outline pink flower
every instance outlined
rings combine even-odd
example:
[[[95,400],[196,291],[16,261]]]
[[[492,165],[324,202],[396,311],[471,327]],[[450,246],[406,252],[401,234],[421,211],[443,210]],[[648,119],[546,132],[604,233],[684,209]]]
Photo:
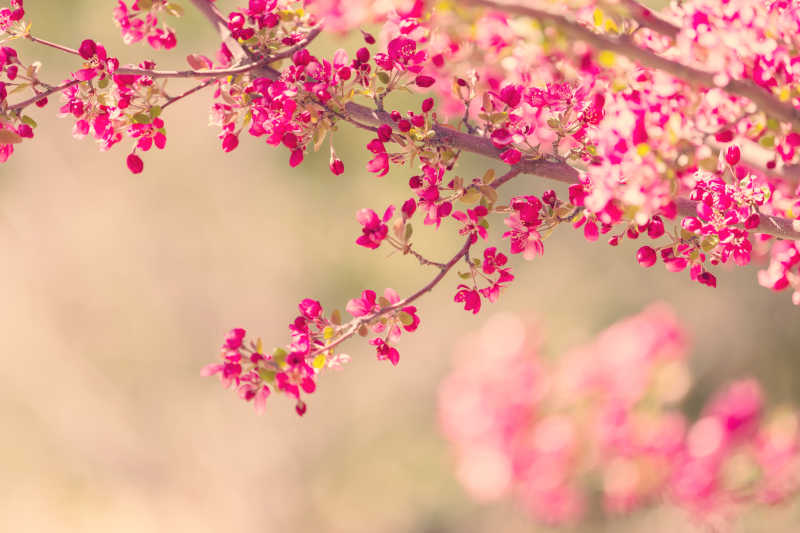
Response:
[[[477,314],[480,310],[481,306],[481,299],[478,291],[465,285],[460,284],[453,300],[457,303],[464,303],[464,311],[472,311],[473,314]]]
[[[360,317],[379,311],[380,307],[376,302],[376,293],[371,290],[366,290],[362,292],[361,298],[355,298],[350,300],[346,306],[346,310],[355,317]]]
[[[386,210],[382,218],[379,219],[377,215],[373,210],[365,208],[361,209],[356,213],[356,217],[359,223],[363,226],[362,230],[362,234],[356,241],[357,244],[372,249],[377,249],[388,234],[388,227],[386,224],[392,217],[394,213],[394,206],[389,206]]]

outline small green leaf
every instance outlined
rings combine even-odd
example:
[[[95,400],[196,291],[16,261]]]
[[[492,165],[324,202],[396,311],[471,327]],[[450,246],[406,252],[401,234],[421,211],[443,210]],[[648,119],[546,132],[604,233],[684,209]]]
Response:
[[[340,325],[341,323],[341,315],[339,310],[336,309],[332,312],[331,317],[331,322],[336,325]]]
[[[162,110],[161,106],[155,105],[149,109],[149,116],[153,119],[161,115]]]
[[[718,245],[719,241],[718,236],[714,235],[710,235],[704,239],[701,244],[703,251],[708,252],[712,250]]]
[[[282,366],[285,363],[286,357],[289,354],[282,348],[275,348],[273,351],[272,357],[275,362]]]
[[[383,71],[379,71],[376,75],[380,81],[384,84],[388,84],[390,79],[388,73],[387,73]]]
[[[498,194],[494,188],[487,185],[482,185],[478,187],[481,193],[493,204],[498,198]]]
[[[263,368],[259,368],[258,373],[260,377],[263,381],[269,382],[273,382],[275,380],[276,372]]]
[[[181,5],[169,2],[165,6],[165,10],[170,14],[176,17],[181,17],[184,13],[183,7]],[[140,3],[141,6],[141,0]]]
[[[21,118],[21,121],[26,124],[27,124],[33,128],[36,128],[38,124],[36,122],[34,119],[27,115],[23,115]]]
[[[388,299],[383,296],[380,296],[377,301],[381,308],[388,307],[391,305],[391,304]]]
[[[405,311],[400,311],[402,312],[398,313],[398,317],[401,323],[406,326],[413,324],[413,316]]]
[[[413,233],[413,228],[411,224],[407,222],[405,229],[404,241],[408,241],[411,237]]]
[[[144,113],[138,113],[132,116],[133,121],[137,123],[144,124],[150,123],[151,119],[150,116]]]
[[[461,202],[465,204],[470,205],[477,203],[480,199],[482,195],[481,191],[475,188],[469,188],[459,200]]]
[[[97,81],[97,83],[99,88],[103,89],[107,88],[110,82],[110,81],[109,77],[105,77]]]

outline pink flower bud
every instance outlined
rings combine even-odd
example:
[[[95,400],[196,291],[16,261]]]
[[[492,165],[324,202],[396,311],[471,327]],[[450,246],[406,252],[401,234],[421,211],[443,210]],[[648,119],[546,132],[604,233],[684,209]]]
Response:
[[[652,267],[655,263],[657,259],[656,253],[654,249],[648,246],[641,246],[637,252],[637,260],[641,266],[647,268]]]
[[[342,160],[336,158],[331,160],[330,164],[330,168],[331,172],[335,175],[341,175],[344,171],[344,166]]]
[[[435,79],[433,77],[425,75],[420,75],[415,78],[416,85],[422,88],[426,88],[431,86],[435,83]]]
[[[732,166],[736,165],[740,159],[740,148],[736,145],[732,145],[728,147],[728,148],[725,154],[725,158],[728,164]]]
[[[79,53],[82,58],[87,60],[92,58],[95,54],[97,49],[96,44],[93,40],[89,39],[85,39],[81,44],[79,48]]]
[[[133,174],[140,174],[143,170],[143,162],[141,158],[135,154],[132,153],[127,156],[126,162],[129,169]]]
[[[428,98],[424,100],[423,100],[421,108],[423,113],[425,113],[429,112],[433,108],[434,102],[433,98]]]
[[[663,222],[660,217],[654,216],[648,225],[648,236],[652,239],[656,239],[664,235],[665,231]]]
[[[757,228],[760,223],[760,217],[758,213],[753,213],[746,219],[744,223],[744,227],[751,230]]]

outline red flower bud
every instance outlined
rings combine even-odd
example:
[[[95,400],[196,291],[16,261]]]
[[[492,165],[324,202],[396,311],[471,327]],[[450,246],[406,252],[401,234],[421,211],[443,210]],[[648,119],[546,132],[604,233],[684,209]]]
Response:
[[[641,266],[648,268],[653,266],[657,259],[656,253],[654,249],[648,246],[642,246],[637,252],[637,260]]]

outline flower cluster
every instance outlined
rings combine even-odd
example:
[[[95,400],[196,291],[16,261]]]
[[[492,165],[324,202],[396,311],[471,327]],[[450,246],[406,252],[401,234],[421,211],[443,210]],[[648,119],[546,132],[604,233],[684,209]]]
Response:
[[[746,174],[746,169],[740,166],[733,169],[734,183],[728,183],[720,173],[712,174],[698,171],[695,175],[696,183],[689,197],[696,202],[696,216],[683,217],[680,234],[670,235],[672,243],[659,249],[661,258],[668,270],[678,272],[688,268],[692,279],[709,286],[716,286],[716,277],[705,269],[704,264],[708,261],[711,265],[724,264],[732,260],[736,265],[743,266],[750,263],[752,247],[748,232],[758,227],[760,222],[759,207],[764,204],[770,192],[766,186],[759,184],[755,176]],[[657,257],[656,250],[649,246],[642,246],[637,253],[637,259],[642,266],[649,267],[655,264]],[[638,233],[646,230],[651,238],[658,238],[665,234],[660,218],[654,217],[643,227],[637,227]],[[726,158],[729,164],[735,165],[739,157],[738,147],[733,146],[727,151]]]
[[[295,411],[302,416],[308,408],[301,395],[315,392],[317,376],[326,368],[337,369],[350,360],[348,355],[333,351],[339,343],[356,333],[365,336],[371,331],[378,335],[368,342],[375,347],[378,360],[388,360],[395,366],[399,361],[399,352],[393,345],[397,343],[403,331],[412,332],[418,328],[420,322],[415,305],[405,305],[395,290],[388,288],[380,298],[372,290],[365,290],[359,298],[350,299],[345,309],[355,318],[350,322],[342,325],[340,312],[336,309],[327,318],[319,301],[304,298],[298,305],[300,313],[289,325],[291,344],[276,348],[269,354],[265,353],[260,339],[247,341],[245,329],[237,328],[230,331],[223,344],[221,352],[222,362],[206,365],[200,373],[204,376],[219,375],[224,388],[233,386],[241,398],[248,402],[253,401],[257,412],[264,412],[266,399],[274,390],[295,399]]]
[[[787,289],[793,289],[792,301],[795,305],[800,306],[800,244],[796,241],[784,240],[773,244],[770,254],[770,262],[766,269],[759,271],[758,280],[761,285],[775,291],[781,291]]]
[[[686,339],[673,314],[663,306],[654,306],[603,331],[597,339],[551,362],[540,355],[540,334],[513,315],[493,317],[483,329],[456,347],[455,368],[442,384],[439,399],[440,425],[455,450],[458,478],[473,497],[487,502],[512,493],[537,519],[558,525],[578,521],[587,511],[589,494],[598,490],[609,513],[620,513],[667,499],[706,518],[727,513],[749,503],[776,503],[800,489],[800,421],[797,413],[783,410],[765,418],[759,385],[750,379],[732,384],[709,403],[698,420],[690,424],[675,407],[688,391],[692,382],[686,363]]]
[[[181,7],[168,0],[134,0],[129,7],[125,1],[119,0],[113,11],[113,17],[116,24],[120,27],[124,44],[132,44],[144,40],[153,48],[157,50],[162,49],[168,50],[174,48],[177,43],[176,36],[173,30],[164,24],[163,27],[159,27],[158,16],[160,12],[166,12],[174,16],[179,16],[183,13]]]
[[[300,314],[289,325],[292,341],[286,348],[277,348],[270,354],[264,353],[260,339],[249,343],[245,340],[246,330],[239,328],[231,330],[222,347],[221,357],[224,362],[207,365],[201,372],[205,376],[219,374],[224,388],[233,385],[240,397],[246,401],[253,401],[257,412],[262,413],[265,408],[265,401],[272,391],[280,391],[296,400],[295,411],[302,416],[307,409],[300,393],[312,394],[316,389],[316,376],[324,366],[335,367],[345,362],[347,358],[341,356],[328,358],[326,354],[318,351],[332,335],[335,324],[323,316],[321,305],[316,300],[304,299],[299,305]]]
[[[402,306],[398,293],[390,288],[386,288],[382,297],[376,299],[376,293],[371,290],[363,291],[361,297],[352,299],[347,303],[346,310],[355,318],[364,321],[364,328],[373,316],[381,316],[378,320],[372,322],[371,330],[375,333],[380,335],[370,340],[369,344],[375,346],[378,360],[389,360],[395,367],[399,361],[399,351],[391,345],[398,341],[403,330],[411,333],[417,329],[420,321],[416,313],[416,306]],[[366,335],[366,329],[361,332]]]

